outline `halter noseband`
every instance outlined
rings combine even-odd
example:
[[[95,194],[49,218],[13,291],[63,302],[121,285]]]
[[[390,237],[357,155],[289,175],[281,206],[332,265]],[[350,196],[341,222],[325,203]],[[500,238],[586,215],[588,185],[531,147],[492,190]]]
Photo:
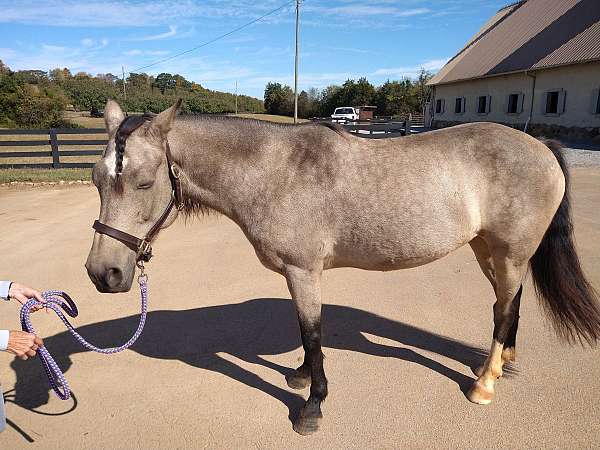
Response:
[[[121,242],[131,249],[136,252],[136,263],[147,262],[152,258],[152,249],[151,244],[174,207],[181,211],[184,205],[181,185],[180,180],[180,172],[176,165],[174,164],[168,141],[166,141],[166,156],[168,168],[168,173],[172,189],[170,201],[161,215],[146,235],[142,239],[110,226],[102,223],[98,220],[95,221],[92,227],[95,231],[113,238]],[[119,135],[119,131],[131,120],[136,120],[127,130],[127,135],[125,138],[152,117],[143,115],[144,120],[140,120],[139,117],[132,116],[125,119],[116,134]]]

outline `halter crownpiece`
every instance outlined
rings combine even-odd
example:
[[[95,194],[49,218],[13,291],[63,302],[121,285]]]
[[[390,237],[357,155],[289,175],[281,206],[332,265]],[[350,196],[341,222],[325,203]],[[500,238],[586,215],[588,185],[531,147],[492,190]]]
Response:
[[[95,231],[113,238],[121,242],[131,249],[136,252],[136,262],[148,262],[152,256],[152,250],[151,243],[170,214],[174,206],[181,211],[184,205],[182,189],[180,181],[180,170],[173,160],[168,141],[166,141],[166,156],[168,169],[168,173],[172,188],[170,201],[161,215],[149,231],[144,238],[139,238],[123,231],[102,223],[98,220],[95,221],[92,227]],[[121,176],[122,170],[122,160],[125,149],[126,139],[129,135],[152,117],[148,115],[142,116],[134,116],[126,118],[119,127],[115,136],[116,150],[116,174]]]

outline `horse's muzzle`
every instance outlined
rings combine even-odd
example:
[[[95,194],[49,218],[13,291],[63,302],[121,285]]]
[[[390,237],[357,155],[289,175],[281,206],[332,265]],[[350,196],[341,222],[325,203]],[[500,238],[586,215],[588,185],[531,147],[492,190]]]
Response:
[[[115,267],[96,267],[88,261],[85,266],[89,277],[99,292],[104,293],[113,293],[126,292],[130,290],[132,283],[134,270],[130,270],[130,274],[125,274],[122,269]]]

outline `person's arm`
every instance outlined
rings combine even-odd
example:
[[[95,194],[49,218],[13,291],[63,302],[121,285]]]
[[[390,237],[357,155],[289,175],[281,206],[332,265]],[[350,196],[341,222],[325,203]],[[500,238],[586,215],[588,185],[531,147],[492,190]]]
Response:
[[[0,299],[7,301],[9,297],[9,293],[12,282],[10,281],[0,281]]]
[[[13,282],[7,281],[0,281],[0,299],[3,300],[8,301],[10,287]],[[3,351],[7,350],[8,343],[9,337],[9,330],[0,330],[0,351]]]
[[[0,351],[6,351],[8,347],[9,337],[10,333],[9,330],[0,330]]]

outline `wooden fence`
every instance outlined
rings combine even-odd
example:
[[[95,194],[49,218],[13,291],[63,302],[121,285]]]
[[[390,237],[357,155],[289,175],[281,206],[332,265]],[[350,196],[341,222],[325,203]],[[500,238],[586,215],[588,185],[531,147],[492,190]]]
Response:
[[[61,157],[87,157],[101,155],[107,143],[107,139],[59,139],[59,135],[106,135],[105,129],[88,129],[74,128],[58,129],[54,128],[45,130],[35,129],[0,129],[0,165],[0,169],[17,168],[93,168],[94,162],[61,162]],[[48,139],[32,140],[1,140],[1,136],[36,136],[34,135],[48,136]],[[40,147],[49,146],[51,150],[27,151],[2,151],[3,147]],[[72,146],[98,146],[98,149],[83,149],[67,150],[63,147],[72,148]],[[28,159],[39,159],[41,158],[50,160],[53,162],[27,162]],[[19,162],[1,163],[8,159],[24,160],[26,162]]]

